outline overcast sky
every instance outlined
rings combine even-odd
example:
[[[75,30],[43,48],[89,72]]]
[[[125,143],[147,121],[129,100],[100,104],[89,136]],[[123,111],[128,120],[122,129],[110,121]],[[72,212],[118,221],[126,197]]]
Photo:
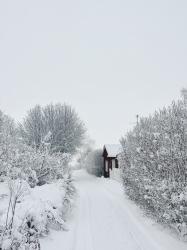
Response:
[[[155,110],[171,103],[172,99],[178,99],[180,95],[180,89],[187,86],[187,0],[179,0],[102,0],[34,0],[30,1],[22,0],[0,1],[0,109],[13,117],[17,120],[21,120],[27,110],[37,104],[45,105],[49,103],[64,102],[73,105],[87,126],[89,135],[96,141],[97,145],[101,146],[105,143],[118,143],[119,138],[131,128],[136,120],[136,114],[147,115]]]

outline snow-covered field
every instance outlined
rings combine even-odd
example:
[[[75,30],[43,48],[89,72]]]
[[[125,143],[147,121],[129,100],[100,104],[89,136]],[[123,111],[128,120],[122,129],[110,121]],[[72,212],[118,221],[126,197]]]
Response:
[[[187,244],[178,240],[168,232],[160,226],[143,216],[140,210],[132,202],[125,198],[121,184],[113,180],[93,177],[81,170],[74,172],[74,176],[79,195],[77,202],[77,206],[74,211],[74,216],[69,223],[69,232],[53,231],[48,237],[41,240],[41,246],[43,250],[125,250],[186,250]]]

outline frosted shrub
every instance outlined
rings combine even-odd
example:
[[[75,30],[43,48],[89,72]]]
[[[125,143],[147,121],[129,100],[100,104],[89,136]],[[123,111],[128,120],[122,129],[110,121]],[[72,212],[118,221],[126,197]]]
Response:
[[[187,234],[187,200],[185,195],[187,186],[186,182],[187,180],[187,111],[185,103],[186,102],[180,101],[164,109],[147,118],[142,118],[132,131],[128,133],[126,137],[121,140],[123,151],[119,158],[120,164],[122,168],[123,183],[127,194],[133,200],[153,216],[159,221],[175,228],[182,237],[186,238]]]
[[[54,141],[54,134],[47,130],[40,139],[40,145],[37,146],[26,144],[23,137],[20,138],[14,123],[10,118],[6,116],[0,110],[0,180],[7,182],[10,191],[9,200],[5,198],[5,206],[7,204],[7,209],[1,210],[0,219],[0,249],[6,250],[23,249],[40,249],[39,237],[47,235],[51,228],[58,230],[66,230],[65,220],[72,209],[76,192],[73,183],[68,164],[71,158],[70,153],[62,153],[71,151],[68,147],[64,148],[66,144],[64,141],[63,150],[55,150],[57,145],[51,145]],[[67,132],[72,134],[69,142],[73,148],[73,152],[80,142],[82,136],[79,132],[83,133],[82,123],[80,121],[80,129],[77,133],[78,139],[77,144],[73,146],[72,138],[76,140],[73,132],[78,123],[74,124],[75,128],[71,128],[71,131]],[[56,187],[55,192],[59,190],[58,182],[61,184],[61,189],[58,195],[60,196],[59,202],[56,203],[55,199],[59,198],[54,195],[54,202],[52,195],[45,197],[45,191],[50,192],[49,187]]]
[[[0,229],[0,249],[8,250],[17,249],[40,249],[39,238],[42,236],[47,236],[51,229],[58,230],[68,230],[65,222],[73,207],[74,202],[75,198],[75,189],[73,183],[72,178],[70,173],[66,173],[63,178],[57,182],[52,184],[48,184],[43,187],[36,187],[27,191],[24,185],[20,186],[20,183],[25,183],[27,187],[27,184],[23,181],[18,180],[10,181],[14,183],[14,185],[10,184],[10,197],[12,206],[8,206],[7,210],[8,212],[1,216],[0,224],[3,226]],[[43,192],[48,191],[52,188],[53,189],[51,195],[55,192],[59,193],[58,194],[58,199],[56,201],[56,197],[50,199],[46,198],[48,197],[42,198]],[[59,195],[63,195],[60,198]]]
[[[38,250],[40,249],[40,245],[38,237],[38,234],[33,222],[33,220],[32,218],[28,218],[27,222],[18,228],[13,230],[8,229],[4,232],[3,239],[0,244],[0,249],[5,250],[26,250],[24,249],[33,250]]]
[[[103,173],[102,172],[103,161],[102,154],[102,150],[98,149],[97,150],[93,150],[90,152],[89,153],[85,159],[85,160],[84,164],[86,169],[88,172],[89,173],[94,175],[98,177],[101,177]]]
[[[23,230],[23,227],[21,223],[19,226],[16,209],[18,202],[20,202],[28,192],[29,188],[28,183],[20,179],[12,180],[11,178],[8,183],[9,191],[9,200],[5,218],[6,218],[5,223],[5,225],[0,234],[0,249],[8,250],[19,249],[38,249],[40,248],[36,247],[38,243],[37,237],[35,237],[34,228],[30,223],[30,227],[29,228],[29,223],[27,223],[27,230]]]
[[[71,174],[69,172],[66,176],[66,178],[63,183],[61,188],[64,190],[65,190],[65,196],[63,197],[62,206],[62,216],[65,220],[71,213],[72,209],[73,209],[75,200],[76,192],[76,191]]]

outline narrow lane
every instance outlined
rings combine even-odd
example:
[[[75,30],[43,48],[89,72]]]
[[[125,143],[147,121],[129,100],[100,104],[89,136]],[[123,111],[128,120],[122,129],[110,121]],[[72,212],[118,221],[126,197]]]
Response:
[[[42,250],[121,250],[165,250],[156,246],[155,242],[147,236],[141,225],[138,225],[136,220],[134,220],[133,215],[124,205],[122,189],[118,188],[113,190],[104,184],[106,184],[106,180],[91,176],[83,171],[76,171],[74,176],[76,185],[78,191],[77,206],[75,209],[75,214],[70,223],[68,232],[53,232],[51,236],[48,239],[42,240]]]
[[[79,200],[79,214],[77,222],[76,239],[72,250],[125,250],[158,250],[156,247],[137,226],[126,211],[122,203],[120,203],[114,193],[110,192],[103,184],[102,180],[94,178],[88,174],[84,173],[83,175],[77,176],[77,187],[80,195]]]

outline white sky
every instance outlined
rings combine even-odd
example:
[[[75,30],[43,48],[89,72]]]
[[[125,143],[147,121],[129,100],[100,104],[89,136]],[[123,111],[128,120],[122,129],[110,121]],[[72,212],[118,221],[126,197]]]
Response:
[[[187,87],[187,0],[181,0],[95,0],[34,0],[30,1],[22,0],[0,1],[0,109],[18,120],[24,116],[27,110],[37,104],[43,104],[59,102],[66,102],[74,107],[86,124],[89,133],[99,146],[105,143],[117,143],[120,137],[134,125],[136,114],[147,115],[160,107],[170,104],[172,100],[179,98],[181,87]]]

